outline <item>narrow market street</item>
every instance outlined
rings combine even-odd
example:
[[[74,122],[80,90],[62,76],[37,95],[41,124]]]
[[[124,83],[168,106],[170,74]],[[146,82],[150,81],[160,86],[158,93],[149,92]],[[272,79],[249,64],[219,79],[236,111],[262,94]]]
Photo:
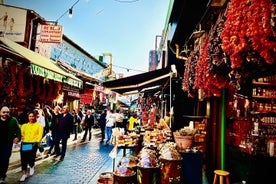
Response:
[[[58,161],[53,158],[53,156],[36,161],[35,174],[27,179],[25,182],[19,182],[21,175],[20,163],[17,168],[9,169],[8,175],[5,181],[9,184],[18,183],[40,184],[45,183],[83,183],[96,184],[99,177],[99,174],[103,172],[112,171],[113,167],[113,163],[112,158],[109,157],[109,154],[113,147],[104,143],[100,143],[100,134],[93,134],[93,137],[91,141],[87,141],[83,143],[80,143],[80,138],[76,141],[72,142],[70,137],[68,141],[68,146],[65,158],[63,161]]]

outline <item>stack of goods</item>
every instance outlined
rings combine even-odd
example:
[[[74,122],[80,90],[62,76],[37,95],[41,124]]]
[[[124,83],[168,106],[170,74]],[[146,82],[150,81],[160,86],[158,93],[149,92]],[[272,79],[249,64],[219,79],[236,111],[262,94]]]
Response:
[[[101,173],[97,182],[97,184],[113,184],[113,173],[111,172],[103,172],[105,173]]]
[[[196,134],[197,130],[189,127],[185,127],[183,128],[182,128],[178,131],[174,132],[174,138],[177,145],[177,149],[181,152],[185,152],[186,150],[190,150],[191,146],[192,147],[194,135]]]
[[[159,153],[160,154],[161,170],[161,175],[160,182],[163,184],[168,184],[172,183],[176,184],[180,184],[181,180],[181,174],[182,158],[179,152],[178,152],[174,143],[166,143],[161,149]]]
[[[139,152],[138,157],[138,162],[137,166],[145,168],[152,168],[159,167],[159,162],[156,150],[150,147],[143,147],[141,151]]]
[[[119,166],[126,166],[130,168],[135,171],[136,171],[137,164],[138,160],[137,157],[133,156],[125,156],[124,158],[123,156],[119,163]]]
[[[116,144],[119,146],[133,146],[137,144],[138,142],[138,137],[136,133],[134,132],[135,133],[131,133],[127,135],[119,135],[116,139]]]
[[[194,145],[196,148],[198,150],[203,153],[205,153],[206,149],[206,138],[207,130],[206,132],[207,128],[207,120],[205,119],[200,122],[198,121],[195,122],[195,128],[197,131],[195,135],[194,136]]]
[[[153,143],[157,145],[164,143],[167,141],[167,138],[169,134],[169,131],[168,133],[164,131],[160,130],[156,130],[158,129],[151,131],[146,131],[144,135],[144,139],[143,144],[146,145]]]
[[[139,153],[138,156],[139,162],[138,160],[137,169],[137,180],[138,184],[159,184],[160,182],[160,165],[156,150],[153,149],[148,147],[144,147]]]
[[[117,165],[119,166],[115,169],[114,176],[114,184],[115,184],[130,183],[128,184],[136,183],[137,178],[136,177],[136,172],[131,168],[127,166],[121,165]]]

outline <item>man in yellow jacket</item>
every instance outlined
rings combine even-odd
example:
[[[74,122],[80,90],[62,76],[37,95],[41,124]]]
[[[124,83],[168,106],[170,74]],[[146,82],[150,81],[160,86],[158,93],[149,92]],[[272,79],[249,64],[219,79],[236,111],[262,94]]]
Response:
[[[133,115],[128,119],[128,131],[132,131],[136,125],[140,125],[139,124],[138,118],[136,113],[131,114]]]

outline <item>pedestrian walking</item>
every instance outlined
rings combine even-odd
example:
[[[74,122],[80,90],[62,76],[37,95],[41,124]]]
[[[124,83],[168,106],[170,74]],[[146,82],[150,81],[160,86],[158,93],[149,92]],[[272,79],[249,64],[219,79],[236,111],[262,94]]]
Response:
[[[107,113],[106,115],[107,110],[102,110],[99,120],[101,131],[101,142],[103,142],[105,138],[105,133],[106,121],[106,117]]]
[[[71,132],[73,124],[73,116],[69,111],[69,107],[66,105],[64,105],[62,111],[62,115],[60,115],[58,123],[56,129],[54,137],[55,145],[55,158],[59,157],[60,155],[60,161],[63,161],[66,153],[67,146],[67,142]],[[61,150],[60,147],[60,140],[61,142]]]
[[[115,127],[124,128],[123,123],[123,114],[119,111],[121,110],[117,109],[115,114],[116,118],[116,122]]]
[[[53,155],[51,154],[55,154],[56,153],[52,153],[53,148],[54,150],[55,140],[56,140],[55,137],[56,133],[55,133],[57,130],[59,119],[61,115],[60,110],[61,112],[61,108],[59,106],[55,106],[53,110],[50,110],[51,115],[52,119],[51,117],[51,123],[49,128],[51,131],[52,135],[53,143],[50,147],[48,151],[48,156]]]
[[[116,117],[113,112],[113,110],[110,110],[108,114],[107,113],[106,122],[106,135],[107,137],[106,144],[109,144],[111,142],[112,130],[114,127],[116,119]]]
[[[5,183],[6,174],[8,169],[10,156],[11,157],[13,144],[17,144],[21,139],[21,134],[19,124],[16,118],[10,116],[10,111],[8,107],[4,106],[1,108],[0,115],[0,165],[0,183]]]
[[[73,125],[72,132],[75,136],[73,140],[73,141],[77,140],[78,128],[80,124],[81,120],[79,116],[76,112],[76,110],[72,110],[73,120]]]
[[[22,178],[21,176],[20,181],[24,181],[28,177],[27,172],[27,168],[29,164],[30,169],[29,172],[29,176],[32,176],[34,173],[35,160],[38,147],[38,145],[41,141],[43,134],[43,126],[39,123],[37,122],[36,115],[36,111],[32,111],[28,113],[28,117],[29,121],[27,124],[23,124],[21,127],[21,131],[22,139],[21,148],[20,152],[21,160]]]
[[[82,121],[82,119],[84,115],[81,108],[77,108],[76,111],[76,112],[80,118]]]
[[[87,112],[83,119],[84,129],[85,132],[83,136],[82,141],[83,143],[86,139],[88,133],[89,134],[88,137],[89,137],[89,141],[91,140],[92,136],[91,130],[95,123],[95,119],[94,114],[93,115],[91,110],[87,110]]]

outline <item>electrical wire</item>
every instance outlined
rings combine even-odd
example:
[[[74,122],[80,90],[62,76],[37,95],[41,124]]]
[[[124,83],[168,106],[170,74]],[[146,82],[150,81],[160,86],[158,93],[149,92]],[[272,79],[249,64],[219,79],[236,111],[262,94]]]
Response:
[[[116,65],[112,64],[114,65],[111,66],[123,69],[127,69],[125,70],[130,71],[131,70],[132,71],[141,72],[145,73],[146,71],[134,69],[129,68]]]

